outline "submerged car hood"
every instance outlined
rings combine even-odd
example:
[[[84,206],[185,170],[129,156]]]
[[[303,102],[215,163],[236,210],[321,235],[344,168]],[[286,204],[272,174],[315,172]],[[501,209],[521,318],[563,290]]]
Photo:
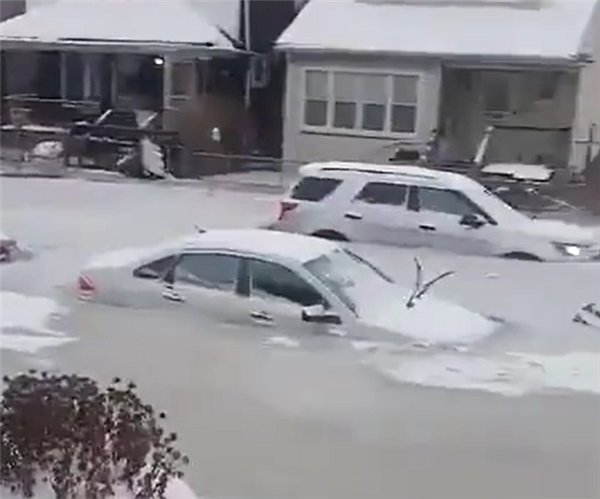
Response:
[[[591,245],[600,245],[600,230],[597,228],[584,227],[574,224],[568,223],[558,220],[547,220],[533,219],[526,229],[528,233],[544,237],[553,242],[582,244]]]
[[[400,298],[392,302],[386,300],[372,303],[361,311],[361,321],[368,327],[373,327],[430,344],[462,344],[471,343],[488,337],[499,327],[498,323],[487,318],[458,304],[446,301],[429,294],[417,300],[412,308],[408,308],[405,301]]]

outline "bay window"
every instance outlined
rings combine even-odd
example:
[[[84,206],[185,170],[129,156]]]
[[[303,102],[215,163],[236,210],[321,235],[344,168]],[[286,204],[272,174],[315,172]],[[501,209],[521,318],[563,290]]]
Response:
[[[303,128],[316,131],[350,133],[369,135],[413,135],[416,131],[418,115],[418,97],[420,77],[416,74],[404,74],[396,75],[360,72],[307,69],[304,75]]]

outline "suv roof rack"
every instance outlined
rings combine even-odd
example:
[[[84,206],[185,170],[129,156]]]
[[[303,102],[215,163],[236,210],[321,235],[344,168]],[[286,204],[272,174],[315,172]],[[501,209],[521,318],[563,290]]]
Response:
[[[422,173],[415,173],[403,171],[396,171],[385,169],[363,168],[351,168],[335,167],[325,167],[318,170],[322,172],[345,172],[349,171],[354,172],[368,174],[373,174],[390,175],[417,178],[429,180],[439,180],[439,177],[435,175],[430,175]]]

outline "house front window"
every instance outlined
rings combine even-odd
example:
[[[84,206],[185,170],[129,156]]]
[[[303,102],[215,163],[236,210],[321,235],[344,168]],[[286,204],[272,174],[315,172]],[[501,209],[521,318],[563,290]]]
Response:
[[[485,72],[482,76],[484,112],[491,113],[506,114],[510,112],[511,102],[510,75],[503,72]]]
[[[324,71],[307,71],[305,81],[304,117],[304,121],[307,126],[314,127],[326,127],[328,123],[328,110],[329,92],[328,73]]]
[[[420,78],[418,74],[387,74],[307,69],[304,74],[303,129],[328,133],[346,133],[373,136],[410,136],[416,134],[418,114],[418,98]]]

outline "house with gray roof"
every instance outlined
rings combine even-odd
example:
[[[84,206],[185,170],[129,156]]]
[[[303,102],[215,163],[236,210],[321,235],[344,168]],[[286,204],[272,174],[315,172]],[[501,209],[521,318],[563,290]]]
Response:
[[[286,54],[288,66],[284,126],[284,156],[302,160],[354,160],[387,161],[394,146],[421,148],[435,133],[444,144],[443,153],[447,160],[467,160],[473,157],[487,127],[494,126],[495,131],[487,152],[487,161],[571,165],[582,170],[587,158],[596,156],[600,147],[600,0],[311,0],[277,41],[277,48]]]

